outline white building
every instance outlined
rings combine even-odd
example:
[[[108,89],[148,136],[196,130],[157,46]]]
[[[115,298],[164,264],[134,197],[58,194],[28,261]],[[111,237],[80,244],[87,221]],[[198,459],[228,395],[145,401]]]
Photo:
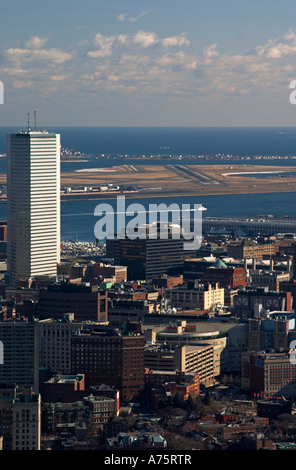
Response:
[[[60,260],[60,135],[43,131],[34,131],[26,130],[7,136],[7,232],[8,244],[7,248],[8,268],[12,286],[19,279],[42,275],[57,275],[57,264]]]

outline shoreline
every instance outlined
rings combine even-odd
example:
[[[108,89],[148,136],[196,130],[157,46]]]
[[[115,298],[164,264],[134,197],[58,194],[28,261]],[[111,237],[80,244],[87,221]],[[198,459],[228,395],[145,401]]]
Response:
[[[224,165],[195,165],[190,167],[182,165],[125,165],[108,168],[93,168],[74,171],[61,174],[61,187],[60,198],[61,202],[68,201],[91,200],[112,200],[121,195],[131,199],[197,197],[254,194],[296,193],[296,182],[295,167],[271,166],[243,165],[232,165],[228,167]],[[0,177],[0,184],[6,186],[6,174],[2,173]],[[269,178],[252,178],[252,174],[262,175],[270,173]],[[0,195],[0,203],[6,203],[6,195]],[[292,173],[287,177],[278,176],[282,173]],[[114,190],[108,188],[114,186]]]
[[[115,200],[119,196],[125,196],[126,199],[136,199],[169,198],[196,197],[221,196],[250,195],[273,194],[292,194],[296,193],[296,188],[292,190],[286,190],[276,191],[272,189],[268,191],[264,190],[257,190],[256,192],[245,190],[234,192],[229,191],[222,194],[219,192],[199,193],[193,192],[147,192],[143,193],[135,192],[115,192],[111,194],[94,194],[90,193],[73,195],[74,194],[65,195],[61,195],[60,202],[80,201],[111,200]],[[0,204],[7,204],[7,198],[0,198]]]

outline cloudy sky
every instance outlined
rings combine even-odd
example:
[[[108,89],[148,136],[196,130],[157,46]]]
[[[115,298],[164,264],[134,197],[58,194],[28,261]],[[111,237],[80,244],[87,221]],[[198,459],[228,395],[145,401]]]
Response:
[[[296,122],[296,106],[289,102],[290,82],[296,79],[296,34],[295,3],[291,0],[248,0],[116,0],[11,0],[0,4],[0,79],[4,85],[4,104],[0,104],[0,125],[25,126],[28,113],[37,109],[39,121],[46,126],[294,126]]]

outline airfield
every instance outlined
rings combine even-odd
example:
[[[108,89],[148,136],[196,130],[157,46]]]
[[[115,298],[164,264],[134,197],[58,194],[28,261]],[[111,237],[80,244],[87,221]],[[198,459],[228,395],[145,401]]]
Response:
[[[102,199],[114,198],[123,192],[127,198],[164,197],[213,195],[296,192],[296,168],[289,166],[245,165],[184,165],[180,164],[168,165],[147,165],[143,164],[135,165],[125,164],[117,167],[101,169],[95,168],[66,173],[61,173],[61,188],[69,187],[75,189],[67,194],[62,192],[61,196],[62,200],[75,199]],[[87,190],[82,192],[75,192],[76,188],[83,187],[92,188],[105,187],[113,184],[113,188],[120,187],[119,191],[114,190],[102,191]],[[6,174],[0,174],[0,184],[6,184]],[[1,196],[3,202],[6,196]]]

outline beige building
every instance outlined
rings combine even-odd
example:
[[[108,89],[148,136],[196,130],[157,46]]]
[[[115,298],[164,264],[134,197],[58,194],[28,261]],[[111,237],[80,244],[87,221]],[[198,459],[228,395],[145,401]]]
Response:
[[[206,386],[211,385],[214,380],[214,349],[212,345],[200,345],[190,346],[184,345],[172,347],[157,344],[155,345],[146,346],[145,351],[145,368],[152,370],[175,371],[198,373],[200,382]]]
[[[69,314],[69,321],[59,321],[52,319],[39,320],[39,368],[49,368],[54,372],[58,372],[62,374],[71,374],[71,338],[74,332],[79,331],[84,324],[86,323],[71,321],[71,314]]]
[[[278,244],[274,243],[259,244],[255,244],[252,241],[248,241],[240,243],[231,243],[227,245],[227,256],[236,259],[240,259],[253,258],[257,260],[262,260],[266,254],[270,256],[275,255],[278,250]]]
[[[195,324],[189,324],[185,321],[177,321],[176,323],[168,325],[164,330],[160,331],[157,335],[157,340],[162,342],[170,346],[182,345],[199,346],[205,346],[209,345],[213,347],[213,354],[214,376],[216,377],[220,375],[221,371],[221,355],[226,346],[227,340],[226,334],[220,334],[219,330],[213,331],[198,332]]]
[[[209,310],[218,306],[224,306],[224,288],[220,288],[218,284],[213,285],[209,284],[199,284],[196,288],[189,290],[184,289],[180,288],[172,289],[165,289],[165,299],[170,306],[176,308],[180,308],[184,310],[196,309],[205,310]]]

